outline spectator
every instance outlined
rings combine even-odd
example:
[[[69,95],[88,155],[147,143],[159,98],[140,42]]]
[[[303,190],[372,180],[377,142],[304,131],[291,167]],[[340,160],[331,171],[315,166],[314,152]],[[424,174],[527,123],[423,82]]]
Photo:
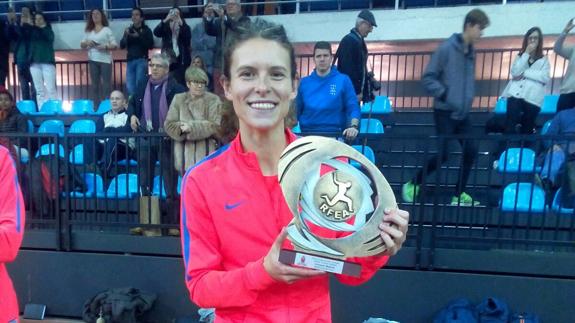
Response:
[[[123,49],[127,49],[127,59],[126,82],[127,91],[129,96],[133,95],[136,87],[147,75],[148,67],[148,51],[154,47],[154,41],[152,32],[148,26],[144,23],[144,14],[142,9],[138,7],[132,8],[132,14],[131,18],[133,24],[129,27],[125,29],[123,37],[120,42],[120,47]]]
[[[473,45],[481,38],[483,31],[489,24],[489,20],[486,14],[478,9],[473,9],[465,17],[462,34],[454,34],[447,40],[443,42],[433,54],[421,80],[425,88],[434,98],[434,115],[436,131],[439,136],[466,135],[473,133],[469,115],[474,97],[475,89],[475,54]],[[464,191],[465,190],[470,172],[477,153],[477,144],[471,140],[458,140],[463,150],[462,167],[451,203],[453,205],[470,206],[480,204]],[[451,147],[445,139],[440,139],[440,156],[434,156],[425,163],[423,169],[419,170],[414,178],[402,186],[402,196],[405,202],[410,203],[417,198],[424,174],[429,174],[438,169],[449,157]]]
[[[2,198],[0,200],[0,242],[0,298],[1,302],[0,318],[0,322],[18,322],[19,314],[19,309],[17,297],[14,290],[12,282],[6,269],[6,264],[15,260],[22,241],[25,225],[25,214],[26,210],[19,184],[15,164],[10,155],[9,151],[3,147],[0,147],[0,184],[3,190]]]
[[[13,97],[9,91],[5,89],[0,89],[0,133],[28,133],[28,124],[27,120],[19,111],[16,107]],[[18,140],[15,138],[11,138],[10,142],[14,145],[17,155],[27,159],[28,157],[28,153],[27,149],[21,147],[26,140]]]
[[[563,110],[575,107],[575,46],[565,46],[564,43],[567,36],[574,26],[574,19],[570,19],[555,43],[554,48],[555,53],[567,60],[569,63],[561,86],[559,99],[557,105],[557,110],[558,112]]]
[[[191,66],[199,68],[203,70],[206,74],[208,78],[207,89],[211,92],[214,90],[213,86],[213,82],[211,74],[207,71],[207,66],[206,68],[205,62],[201,56],[197,55],[192,59],[192,61]]]
[[[0,44],[4,44],[0,48],[0,89],[6,88],[6,80],[9,73],[9,62],[8,64],[9,56],[9,51],[10,49],[8,35],[8,26],[9,22],[0,21]],[[11,7],[10,10],[14,10]]]
[[[115,90],[110,95],[111,110],[102,116],[98,129],[103,129],[103,134],[128,134],[131,132],[130,123],[127,111],[127,100],[122,92]],[[134,138],[126,138],[111,137],[99,140],[104,146],[104,152],[100,161],[104,168],[103,174],[111,174],[110,170],[112,165],[119,160],[129,159],[131,150],[135,148]]]
[[[57,99],[55,57],[53,44],[54,40],[54,33],[50,24],[46,19],[42,12],[36,12],[34,16],[35,26],[31,27],[30,44],[30,71],[36,92],[36,101],[40,109],[44,102],[51,99]]]
[[[191,38],[191,30],[183,18],[180,8],[176,7],[173,7],[165,18],[158,24],[154,30],[154,35],[162,39],[162,52],[167,54],[170,59],[170,66],[169,70],[172,75],[181,85],[185,85],[185,80],[184,76],[185,70],[191,63],[191,54],[190,50]]]
[[[342,39],[336,52],[337,67],[340,72],[349,76],[353,84],[358,101],[362,101],[366,102],[372,100],[369,97],[369,81],[367,67],[367,62],[368,52],[365,39],[377,25],[373,13],[368,10],[362,10],[358,15],[354,28]]]
[[[216,41],[215,54],[213,60],[213,69],[214,93],[220,96],[224,95],[220,80],[222,74],[223,62],[223,48],[225,43],[238,32],[238,28],[250,23],[249,17],[244,16],[241,7],[240,0],[226,0],[225,11],[223,7],[217,4],[209,3],[205,7],[203,19],[205,27],[206,33],[211,36],[216,36]]]
[[[524,37],[522,48],[518,56],[514,61],[511,67],[511,76],[512,78],[504,90],[502,96],[507,98],[507,105],[505,131],[506,134],[513,134],[517,133],[526,134],[532,134],[534,130],[536,117],[540,112],[544,97],[546,85],[550,80],[550,66],[547,57],[543,53],[543,35],[539,27],[533,27],[527,31]]]
[[[85,30],[85,36],[81,43],[81,48],[88,49],[88,62],[90,73],[90,90],[95,106],[110,93],[112,76],[112,68],[113,60],[111,50],[116,49],[118,46],[111,29],[109,28],[109,24],[106,16],[102,10],[97,8],[91,10],[87,18]]]
[[[30,7],[23,6],[21,9],[20,23],[18,24],[15,13],[11,11],[8,15],[9,20],[8,33],[10,41],[14,42],[14,62],[16,63],[18,70],[18,78],[21,95],[22,100],[36,100],[36,95],[30,71],[30,30],[33,26],[33,22]]]
[[[191,42],[192,54],[195,56],[200,56],[204,64],[204,71],[210,76],[213,72],[213,67],[214,53],[216,46],[216,37],[211,36],[207,35],[204,22],[200,22],[194,26],[191,32]],[[203,14],[205,14],[205,6],[202,10]],[[210,84],[213,85],[211,77],[210,78]],[[208,3],[212,3],[212,1],[208,1]]]
[[[195,67],[189,67],[186,71],[186,80],[189,91],[185,93],[177,94],[171,104],[164,125],[167,134],[175,141],[174,150],[174,156],[175,168],[182,177],[187,169],[214,151],[217,147],[217,139],[216,134],[221,120],[220,101],[219,97],[206,91],[208,80],[207,74],[202,69]]]
[[[315,65],[315,69],[310,76],[303,78],[298,89],[298,94],[296,102],[297,112],[297,118],[302,132],[336,132],[343,135],[349,141],[353,141],[358,133],[359,120],[361,113],[352,83],[348,76],[339,72],[332,64],[332,57],[331,45],[327,42],[317,42],[314,46],[313,58]]]
[[[172,101],[176,94],[185,92],[186,88],[178,83],[173,77],[169,76],[169,70],[170,58],[165,54],[153,54],[149,65],[151,74],[139,84],[134,95],[129,99],[128,113],[132,130],[148,133],[163,133],[165,120]],[[152,191],[153,178],[155,171],[156,160],[160,160],[161,174],[165,183],[165,188],[168,206],[174,221],[177,221],[178,208],[175,202],[175,194],[176,178],[173,169],[171,138],[161,138],[157,136],[151,136],[139,141],[137,146],[139,177],[140,185],[143,196],[150,196]]]
[[[226,49],[223,84],[227,99],[233,102],[233,107],[239,119],[240,133],[232,142],[187,172],[182,185],[182,242],[185,265],[185,280],[192,300],[201,307],[213,307],[218,320],[229,322],[239,318],[246,321],[273,322],[330,322],[329,276],[323,272],[287,265],[279,262],[279,251],[287,236],[285,226],[294,218],[285,203],[277,178],[279,157],[286,146],[297,138],[285,126],[284,120],[296,95],[297,84],[295,54],[283,27],[256,19],[249,27],[229,43]],[[386,224],[379,224],[387,249],[385,253],[371,257],[352,259],[362,263],[362,277],[355,278],[336,275],[340,281],[350,284],[357,284],[367,281],[402,245],[407,230],[408,212],[393,210],[385,215]]]

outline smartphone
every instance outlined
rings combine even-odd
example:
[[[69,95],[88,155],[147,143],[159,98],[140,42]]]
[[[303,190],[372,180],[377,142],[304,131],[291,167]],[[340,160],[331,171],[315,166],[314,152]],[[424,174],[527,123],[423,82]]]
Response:
[[[177,9],[174,8],[170,9],[169,14],[171,16],[175,16],[176,14],[176,10]]]

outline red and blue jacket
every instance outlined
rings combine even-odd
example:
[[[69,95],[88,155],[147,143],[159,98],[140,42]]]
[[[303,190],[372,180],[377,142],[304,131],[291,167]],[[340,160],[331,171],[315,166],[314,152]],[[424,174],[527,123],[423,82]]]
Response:
[[[255,154],[243,151],[239,134],[229,145],[221,148],[189,170],[183,180],[181,210],[182,247],[185,266],[185,280],[192,301],[201,307],[216,308],[216,322],[291,322],[331,322],[328,274],[288,284],[274,280],[264,269],[263,260],[280,232],[293,218],[284,199],[277,176],[263,176]],[[387,262],[388,256],[351,259],[362,264],[361,277],[336,276],[341,282],[355,285],[369,280],[381,266]],[[287,142],[295,141],[296,137],[286,129]]]
[[[2,197],[0,199],[0,322],[18,322],[19,312],[17,298],[12,283],[5,266],[5,263],[11,262],[15,259],[22,241],[25,222],[25,208],[21,191],[17,175],[16,166],[8,150],[4,147],[0,145],[0,186],[3,191]]]

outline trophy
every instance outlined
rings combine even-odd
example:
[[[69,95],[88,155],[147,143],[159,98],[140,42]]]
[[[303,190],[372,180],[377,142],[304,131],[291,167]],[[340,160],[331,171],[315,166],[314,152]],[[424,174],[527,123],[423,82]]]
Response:
[[[361,265],[344,260],[350,257],[365,257],[379,254],[385,250],[385,244],[380,235],[379,225],[382,221],[385,208],[397,208],[395,197],[389,184],[377,167],[358,151],[347,145],[334,139],[316,136],[308,136],[296,140],[284,150],[280,159],[278,177],[286,202],[294,217],[287,228],[288,238],[293,243],[295,250],[281,249],[279,259],[282,263],[356,277],[360,275]]]

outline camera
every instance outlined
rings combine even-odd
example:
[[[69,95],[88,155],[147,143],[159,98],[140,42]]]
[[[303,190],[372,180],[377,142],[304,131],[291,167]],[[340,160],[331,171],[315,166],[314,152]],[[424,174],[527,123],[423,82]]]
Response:
[[[171,16],[175,16],[176,14],[176,10],[178,9],[173,8],[171,10],[170,8],[169,15]]]

